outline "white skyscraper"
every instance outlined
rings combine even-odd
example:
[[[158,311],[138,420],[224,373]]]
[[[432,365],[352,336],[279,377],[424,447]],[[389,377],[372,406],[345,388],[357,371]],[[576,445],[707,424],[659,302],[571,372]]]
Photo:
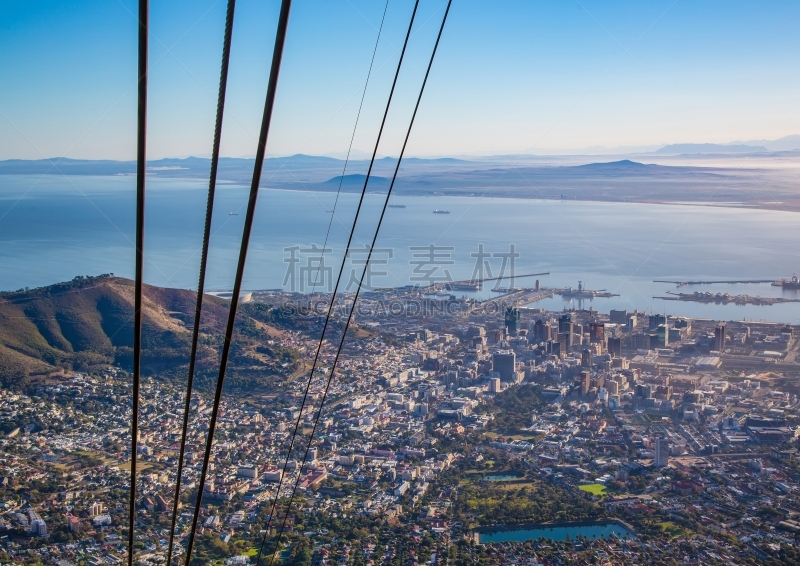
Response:
[[[670,447],[666,438],[658,437],[655,441],[655,454],[654,465],[658,468],[662,468],[668,466],[669,460]]]

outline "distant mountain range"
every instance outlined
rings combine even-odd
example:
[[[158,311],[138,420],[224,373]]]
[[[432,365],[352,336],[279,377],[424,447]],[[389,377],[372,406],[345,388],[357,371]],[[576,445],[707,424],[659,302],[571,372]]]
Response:
[[[736,170],[678,165],[647,164],[627,159],[596,163],[537,164],[516,157],[505,160],[498,158],[480,160],[404,158],[394,190],[398,194],[440,194],[514,196],[544,198],[561,198],[563,194],[581,195],[573,198],[588,198],[600,188],[606,193],[609,178],[615,179],[615,193],[624,190],[626,185],[642,187],[644,182],[657,180],[663,187],[667,183],[684,183],[689,180],[696,185],[711,182],[718,183],[739,174]],[[343,178],[344,161],[328,157],[295,155],[291,157],[266,159],[261,182],[261,187],[296,190],[337,191],[356,192],[362,189],[369,166],[369,161],[357,160],[348,162]],[[13,160],[0,162],[0,174],[135,175],[135,162],[46,159],[33,161]],[[184,178],[197,179],[202,187],[207,181],[210,164],[209,158],[190,157],[183,159],[162,159],[148,162],[148,176],[154,179]],[[248,186],[251,182],[253,159],[222,158],[219,163],[218,176],[219,181]],[[396,158],[386,157],[376,161],[372,169],[369,190],[386,191],[397,163]]]
[[[770,151],[766,147],[762,146],[739,144],[728,145],[714,144],[671,144],[661,148],[653,153],[675,155],[708,154],[734,154],[747,153],[766,152]]]
[[[298,154],[290,156],[265,159],[261,185],[308,185],[325,184],[342,175],[345,164],[344,160],[332,157]],[[405,158],[399,174],[404,177],[415,174],[478,170],[507,167],[514,169],[529,167],[534,160],[550,166],[561,161],[568,165],[582,161],[579,155],[554,157],[549,163],[541,161],[542,156],[522,155],[498,155],[466,159],[448,158]],[[130,175],[135,175],[137,164],[133,161],[91,160],[60,158],[22,160],[16,159],[0,161],[0,174]],[[737,141],[726,144],[704,143],[682,143],[666,145],[654,151],[636,153],[635,148],[628,148],[627,155],[685,156],[702,155],[735,156],[746,154],[768,154],[772,152],[800,151],[800,135],[791,135],[775,140],[759,140]],[[149,175],[165,178],[190,178],[207,179],[211,159],[196,157],[183,158],[170,158],[148,161],[147,167]],[[250,184],[254,159],[222,157],[218,166],[218,179],[243,184]],[[358,175],[365,175],[370,161],[358,153],[358,158],[347,162],[344,185],[357,184]],[[383,157],[375,161],[371,183],[382,183],[377,177],[390,178],[398,160],[393,157]],[[584,163],[590,155],[583,156]]]
[[[262,186],[308,186],[319,190],[326,188],[314,186],[341,175],[346,161],[329,157],[297,154],[292,156],[265,159],[261,182]],[[0,175],[45,175],[130,176],[136,174],[136,163],[132,161],[88,160],[61,158],[51,158],[38,160],[10,160],[0,161]],[[186,158],[171,158],[148,161],[147,166],[148,176],[163,178],[188,178],[208,180],[210,165],[210,158],[190,157]],[[218,162],[218,180],[250,185],[251,181],[254,159],[223,157]],[[472,167],[475,162],[451,158],[425,159],[424,158],[403,158],[403,171],[431,172],[451,170],[458,167]],[[375,161],[370,183],[379,182],[378,177],[390,177],[397,163],[397,157],[384,157]],[[369,160],[352,160],[347,163],[345,182],[348,186],[354,183],[358,175],[364,176],[368,170]]]
[[[762,146],[771,151],[790,151],[800,149],[800,135],[790,135],[774,140],[765,140],[735,141],[731,144],[739,144],[753,146]]]
[[[736,141],[726,144],[715,144],[709,143],[697,144],[691,143],[667,145],[653,152],[657,154],[672,155],[717,154],[731,154],[791,151],[800,149],[800,135],[790,135],[774,140],[760,140]]]
[[[393,190],[396,195],[443,195],[592,200],[747,202],[750,206],[800,209],[794,179],[785,168],[770,168],[773,158],[800,157],[800,153],[780,148],[800,147],[800,136],[794,135],[778,140],[729,144],[670,144],[653,152],[605,162],[590,162],[598,156],[553,156],[507,155],[467,159],[445,158],[405,158]],[[356,159],[347,162],[330,157],[298,154],[293,156],[265,159],[261,182],[261,188],[334,192],[356,192],[361,190],[370,165],[368,160]],[[61,159],[0,161],[0,174],[135,176],[135,162]],[[147,167],[151,187],[169,187],[167,183],[156,180],[193,179],[199,189],[207,184],[210,166],[209,158],[190,157],[182,159],[164,159],[149,161]],[[250,186],[254,160],[241,158],[220,158],[218,172],[220,186]],[[374,162],[368,187],[370,191],[386,191],[397,164],[397,158],[385,157]],[[703,155],[714,156],[716,166],[695,166],[692,161]],[[741,168],[743,156],[749,159],[747,168]]]

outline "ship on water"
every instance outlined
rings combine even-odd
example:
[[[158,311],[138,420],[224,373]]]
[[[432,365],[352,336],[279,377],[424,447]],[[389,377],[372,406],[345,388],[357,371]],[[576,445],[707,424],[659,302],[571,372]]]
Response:
[[[446,210],[443,210],[437,209],[432,212],[435,214],[450,214],[450,211]]]
[[[800,290],[800,281],[797,275],[795,273],[790,279],[783,279],[780,281],[773,282],[772,285],[781,287],[785,289]]]
[[[604,289],[600,290],[590,290],[585,288],[582,281],[578,281],[578,289],[574,289],[569,287],[558,292],[562,297],[569,298],[608,298],[620,295],[608,292]]]
[[[400,204],[396,204],[392,203],[387,205],[390,208],[406,208],[406,205]]]

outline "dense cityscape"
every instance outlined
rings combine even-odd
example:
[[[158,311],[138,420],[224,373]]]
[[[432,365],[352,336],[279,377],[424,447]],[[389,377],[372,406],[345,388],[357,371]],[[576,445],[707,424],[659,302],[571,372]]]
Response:
[[[712,321],[624,311],[568,310],[553,313],[515,303],[541,291],[538,287],[479,302],[446,293],[431,295],[413,287],[365,293],[329,387],[330,368],[339,336],[326,339],[319,368],[305,393],[310,365],[324,320],[317,307],[331,296],[258,291],[246,297],[251,308],[261,307],[271,320],[251,330],[250,374],[263,378],[254,386],[237,380],[225,389],[198,524],[194,563],[245,564],[274,557],[288,564],[484,564],[683,563],[685,556],[704,564],[797,563],[800,466],[797,461],[798,327],[780,324]],[[130,375],[123,363],[32,379],[27,389],[7,388],[0,395],[0,462],[1,540],[4,559],[33,564],[113,565],[126,560],[130,455]],[[184,382],[154,372],[143,384],[141,393],[135,560],[142,565],[164,563],[169,534],[184,402]],[[210,412],[211,390],[200,390],[193,394],[176,534],[176,556],[181,554],[190,530]],[[257,357],[281,351],[283,363],[265,370]],[[347,315],[346,299],[334,309],[335,322]],[[296,425],[299,429],[291,454],[286,453]]]
[[[0,0],[0,350],[0,566],[800,566],[800,121],[800,2],[724,2],[357,0],[39,2]]]

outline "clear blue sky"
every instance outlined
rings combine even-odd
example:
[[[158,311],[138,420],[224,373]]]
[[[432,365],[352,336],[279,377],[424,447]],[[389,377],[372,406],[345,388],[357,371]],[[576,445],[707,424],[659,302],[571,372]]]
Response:
[[[800,132],[800,2],[689,1],[455,0],[409,149],[415,155],[518,152],[605,146],[632,146],[682,142],[727,142],[739,139],[775,138]],[[131,159],[135,158],[136,0],[3,0],[0,4],[0,159],[53,157]],[[347,148],[383,8],[383,0],[296,0],[293,8],[269,148],[270,155],[342,153]],[[151,0],[151,74],[148,148],[150,158],[210,154],[226,0]],[[232,156],[254,155],[278,9],[279,0],[238,0],[222,154]],[[446,0],[422,0],[418,21],[381,154],[396,153]],[[413,1],[391,0],[355,148],[370,151]]]

